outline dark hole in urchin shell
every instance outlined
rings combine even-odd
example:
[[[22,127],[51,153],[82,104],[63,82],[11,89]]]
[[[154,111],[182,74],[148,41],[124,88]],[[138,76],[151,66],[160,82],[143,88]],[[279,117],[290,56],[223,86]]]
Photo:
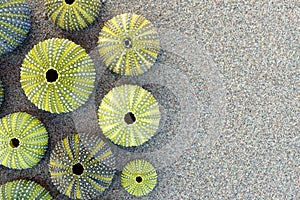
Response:
[[[78,163],[74,165],[73,166],[72,168],[73,174],[78,175],[82,175],[84,171],[84,166],[83,168],[82,164]]]
[[[141,183],[143,180],[141,176],[137,176],[136,178],[136,182],[139,183]]]
[[[58,78],[58,72],[57,71],[53,69],[49,69],[46,73],[46,77],[48,83],[49,81],[50,83],[55,82]]]
[[[70,5],[74,3],[76,1],[74,0],[65,0],[65,3]]]
[[[12,138],[10,142],[10,146],[13,148],[17,148],[18,147],[20,143],[18,139],[16,138]]]
[[[124,120],[128,125],[132,124],[136,121],[136,117],[135,116],[132,112],[128,112],[126,115],[125,113]]]
[[[124,47],[127,48],[132,48],[132,40],[129,38],[125,38],[123,42],[124,42]]]

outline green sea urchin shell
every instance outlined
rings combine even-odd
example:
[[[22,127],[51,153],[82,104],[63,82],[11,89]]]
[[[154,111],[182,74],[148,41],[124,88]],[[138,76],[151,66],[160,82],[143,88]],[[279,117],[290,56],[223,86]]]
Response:
[[[42,123],[35,117],[23,112],[17,112],[3,117],[0,121],[0,164],[10,168],[19,169],[24,169],[32,167],[38,163],[44,155],[47,148],[48,142],[48,135],[46,130]]]
[[[133,85],[124,85],[112,89],[108,94],[106,94],[101,103],[98,110],[99,124],[105,136],[109,138],[113,142],[119,145],[128,147],[141,145],[150,139],[155,133],[158,128],[161,116],[158,103],[157,102],[151,93],[139,86]]]
[[[121,181],[122,185],[127,192],[135,196],[143,196],[147,194],[152,191],[155,187],[157,182],[157,175],[156,171],[152,165],[148,162],[143,160],[134,160],[130,162],[129,162],[124,168],[121,175]]]
[[[6,183],[0,186],[0,199],[3,200],[52,200],[52,198],[48,191],[40,185],[32,181],[26,180],[17,180]]]
[[[101,194],[111,184],[114,174],[114,169],[112,169],[110,163],[106,163],[112,158],[112,153],[108,145],[105,144],[102,140],[96,145],[92,151],[86,149],[78,134],[72,135],[59,142],[55,147],[51,154],[49,168],[53,184],[57,187],[60,192],[74,199],[88,199],[93,198]]]
[[[48,12],[49,17],[55,24],[61,28],[69,31],[76,30],[80,30],[85,28],[93,22],[98,16],[100,10],[101,4],[101,0],[45,0],[45,6]]]
[[[2,82],[0,79],[0,107],[3,101],[4,95],[4,94]]]
[[[98,40],[100,55],[107,67],[115,72],[115,73],[123,75],[136,75],[141,74],[148,70],[153,64],[156,61],[160,47],[159,36],[155,28],[150,21],[146,20],[143,16],[127,13],[125,14],[119,15],[106,22],[101,32]]]
[[[66,39],[59,39],[55,38],[44,41],[34,46],[34,48],[26,55],[21,68],[21,85],[28,99],[39,108],[54,113],[62,113],[69,112],[74,110],[86,102],[93,91],[96,73],[93,62],[90,57],[82,47]]]
[[[0,55],[13,51],[26,37],[30,29],[30,11],[28,5],[25,0],[0,0]]]

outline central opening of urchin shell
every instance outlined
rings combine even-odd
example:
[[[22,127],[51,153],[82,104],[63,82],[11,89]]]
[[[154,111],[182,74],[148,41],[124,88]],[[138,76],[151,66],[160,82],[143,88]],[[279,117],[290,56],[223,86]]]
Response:
[[[132,48],[132,40],[129,38],[125,38],[123,42],[126,49],[127,48]]]
[[[57,81],[58,77],[58,72],[57,71],[53,69],[49,69],[46,73],[46,78],[48,83],[49,81],[51,83]]]
[[[74,3],[76,1],[74,0],[65,0],[65,3],[70,5]]]
[[[84,171],[84,166],[83,168],[82,164],[78,163],[74,165],[73,164],[72,170],[75,175],[82,175]]]
[[[128,125],[132,124],[136,121],[136,117],[135,116],[132,112],[127,112],[129,113],[125,114],[124,120]]]
[[[13,148],[17,148],[18,147],[20,143],[18,139],[16,138],[12,138],[10,141],[10,146]]]
[[[136,178],[136,182],[139,183],[141,183],[143,180],[141,176],[137,176]]]

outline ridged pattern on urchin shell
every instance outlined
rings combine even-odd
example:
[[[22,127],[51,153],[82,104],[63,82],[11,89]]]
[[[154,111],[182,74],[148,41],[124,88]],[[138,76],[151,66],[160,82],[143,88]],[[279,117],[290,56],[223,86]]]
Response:
[[[74,199],[88,199],[93,198],[103,193],[104,190],[108,188],[112,181],[115,171],[107,161],[113,159],[112,153],[108,145],[101,140],[94,148],[92,151],[87,150],[77,134],[68,137],[58,143],[52,152],[50,158],[49,170],[53,184],[55,185],[60,192]],[[84,170],[82,174],[73,173],[73,166],[79,163],[80,163]]]
[[[30,29],[30,11],[28,5],[25,0],[0,0],[0,55],[13,51],[17,46],[22,43]]]
[[[40,185],[32,181],[26,180],[14,180],[16,181],[7,182],[7,183],[0,186],[0,199],[3,200],[18,200],[16,199],[23,200],[51,200],[53,199],[47,190]]]
[[[54,38],[42,42],[34,46],[34,48],[26,55],[21,68],[21,75],[20,77],[21,85],[28,99],[39,108],[54,113],[66,113],[74,110],[85,103],[88,99],[94,88],[94,84],[96,75],[93,62],[90,57],[82,47],[66,39],[60,39]],[[53,82],[49,82],[47,79],[47,72],[55,70],[57,73],[57,79]]]
[[[134,160],[125,165],[121,175],[121,183],[125,190],[129,193],[135,196],[143,196],[147,194],[152,191],[155,187],[157,182],[157,174],[155,169],[149,162],[142,160]]]
[[[105,136],[109,138],[113,142],[119,145],[128,147],[133,146],[138,146],[144,143],[150,139],[156,132],[158,128],[161,116],[160,113],[159,106],[153,95],[151,93],[139,86],[133,85],[123,85],[112,89],[109,93],[105,95],[99,107],[98,114],[99,120],[99,124]],[[135,118],[135,122],[129,125],[125,120],[125,114],[132,113]]]
[[[2,103],[4,98],[4,94],[2,82],[0,79],[0,107]]]
[[[70,31],[76,30],[80,30],[85,28],[93,22],[98,16],[100,10],[101,4],[101,0],[74,0],[74,2],[69,4],[64,0],[45,0],[45,6],[48,12],[49,18],[58,26],[63,29]]]
[[[153,65],[157,58],[160,46],[159,36],[153,24],[142,16],[134,14],[126,13],[125,14],[119,15],[106,22],[102,30],[101,30],[98,42],[100,55],[107,67],[115,72],[115,73],[123,75],[138,75],[143,73],[149,69]]]
[[[17,112],[3,117],[0,121],[0,164],[10,168],[19,169],[24,169],[32,167],[38,163],[44,155],[48,145],[48,134],[43,124],[35,117],[27,113],[21,112]],[[18,146],[13,143],[14,139],[18,140]]]

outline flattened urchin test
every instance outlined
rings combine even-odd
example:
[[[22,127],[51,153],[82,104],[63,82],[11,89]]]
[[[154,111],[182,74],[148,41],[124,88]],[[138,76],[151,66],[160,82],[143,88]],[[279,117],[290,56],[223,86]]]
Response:
[[[3,200],[51,200],[53,199],[47,190],[40,185],[32,181],[28,180],[17,180],[6,183],[0,186],[0,199]]]
[[[101,4],[101,0],[45,0],[45,6],[48,13],[50,19],[59,27],[68,31],[79,30],[86,28],[90,24],[97,18],[100,10]]]
[[[16,47],[20,45],[26,37],[30,29],[30,11],[28,5],[25,0],[0,0],[0,55],[13,51]]]
[[[153,24],[142,16],[129,13],[124,13],[126,14],[119,15],[106,22],[100,33],[98,42],[100,55],[101,58],[109,69],[118,74],[135,76],[145,72],[153,65],[157,58],[160,47],[159,35]]]
[[[60,39],[54,38],[39,43],[26,55],[21,68],[20,82],[25,93],[29,100],[40,109],[54,113],[64,113],[72,111],[76,109],[87,101],[94,88],[94,84],[96,76],[94,65],[90,57],[82,47],[66,39]]]
[[[49,170],[53,184],[55,185],[60,192],[69,197],[75,199],[90,199],[100,195],[108,188],[112,181],[115,171],[112,167],[114,160],[112,152],[107,144],[105,144],[103,140],[99,141],[92,149],[85,147],[85,143],[81,140],[79,134],[72,135],[57,143],[50,156]]]
[[[0,164],[10,168],[17,169],[23,169],[30,168],[37,164],[41,159],[43,157],[48,146],[48,134],[44,126],[37,118],[30,115],[24,112],[17,112],[3,117],[0,121]]]
[[[154,97],[151,93],[139,86],[133,85],[123,85],[112,89],[109,93],[105,95],[99,107],[98,114],[99,120],[99,124],[105,136],[107,137],[116,144],[127,147],[138,146],[149,140],[156,132],[158,128],[161,116],[158,104]]]

